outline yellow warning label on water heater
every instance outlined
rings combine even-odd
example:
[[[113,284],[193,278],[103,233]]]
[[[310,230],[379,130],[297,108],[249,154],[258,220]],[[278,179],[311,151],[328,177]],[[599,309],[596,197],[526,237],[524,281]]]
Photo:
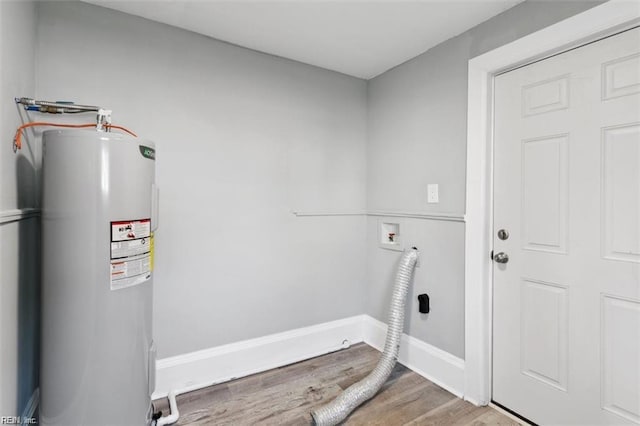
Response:
[[[150,271],[153,271],[154,265],[154,234],[152,231],[150,234]]]

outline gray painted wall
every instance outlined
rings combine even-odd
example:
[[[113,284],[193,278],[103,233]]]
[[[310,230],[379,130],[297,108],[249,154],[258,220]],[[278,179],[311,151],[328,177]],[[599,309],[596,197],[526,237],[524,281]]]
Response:
[[[567,1],[527,1],[387,72],[368,82],[368,97],[367,201],[369,210],[412,212],[439,212],[464,214],[465,196],[467,85],[467,67],[469,59],[590,8],[602,2]],[[464,224],[426,221],[419,219],[404,219],[400,229],[407,246],[415,245],[422,251],[421,262],[410,296],[411,311],[407,313],[406,331],[411,335],[462,358],[464,354]],[[381,320],[386,320],[386,302],[390,294],[389,282],[398,258],[377,246],[377,218],[368,218],[367,271],[367,313]],[[431,295],[432,311],[427,315],[418,314],[416,295],[425,292]],[[440,185],[440,204],[427,204],[427,186],[430,182]]]
[[[156,244],[154,331],[160,358],[351,316],[364,312],[365,217],[296,218],[290,210],[364,210],[366,192],[366,81],[244,49],[179,29],[83,3],[45,2],[39,4],[37,91],[37,97],[106,105],[114,110],[114,123],[125,125],[157,143],[157,181],[160,188],[160,216]]]
[[[39,346],[39,222],[37,218],[6,222],[0,216],[0,416],[10,416],[21,415],[38,384]],[[37,187],[40,153],[32,137],[27,137],[23,144],[23,150],[17,155],[13,153],[11,144],[15,130],[21,122],[20,113],[13,101],[13,97],[34,91],[36,9],[34,3],[27,1],[0,1],[0,128],[2,132],[0,147],[0,214],[17,209],[37,207]]]

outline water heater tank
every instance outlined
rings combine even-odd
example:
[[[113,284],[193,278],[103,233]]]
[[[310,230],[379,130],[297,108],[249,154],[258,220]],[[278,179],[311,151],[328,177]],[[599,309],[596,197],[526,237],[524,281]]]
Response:
[[[42,337],[40,421],[45,425],[145,425],[151,422],[151,394],[155,385],[155,350],[152,338],[153,232],[156,226],[155,153],[154,143],[120,134],[83,130],[53,130],[44,132],[43,143],[42,263]]]

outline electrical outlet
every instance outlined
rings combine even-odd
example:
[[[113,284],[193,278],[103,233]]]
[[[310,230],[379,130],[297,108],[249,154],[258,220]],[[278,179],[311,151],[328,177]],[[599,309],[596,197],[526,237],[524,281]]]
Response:
[[[437,184],[428,184],[427,189],[427,202],[430,203],[438,203],[439,201],[439,185]]]

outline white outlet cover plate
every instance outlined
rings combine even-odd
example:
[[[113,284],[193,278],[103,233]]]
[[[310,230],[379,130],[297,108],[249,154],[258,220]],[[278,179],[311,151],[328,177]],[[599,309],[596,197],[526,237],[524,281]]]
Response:
[[[427,189],[427,197],[428,195],[427,202],[430,203],[438,203],[439,201],[439,185],[437,184],[428,184]]]

